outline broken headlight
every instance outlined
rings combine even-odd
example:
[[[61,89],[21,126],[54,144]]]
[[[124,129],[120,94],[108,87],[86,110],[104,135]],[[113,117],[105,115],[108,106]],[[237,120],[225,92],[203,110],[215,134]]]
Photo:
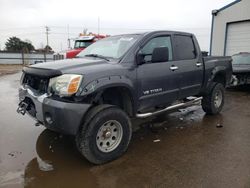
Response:
[[[70,74],[66,74],[56,77],[50,79],[49,84],[49,90],[50,92],[55,94],[61,96],[61,97],[70,96],[76,93],[78,90],[82,80],[82,75]]]

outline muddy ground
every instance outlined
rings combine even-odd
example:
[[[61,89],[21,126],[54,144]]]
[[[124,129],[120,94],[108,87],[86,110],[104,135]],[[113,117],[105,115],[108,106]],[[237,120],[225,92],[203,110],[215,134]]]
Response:
[[[17,72],[21,70],[23,66],[24,65],[4,65],[0,64],[0,76],[2,76],[8,74],[12,74]]]
[[[95,187],[120,187],[158,187],[202,187],[207,188],[228,187],[250,187],[250,88],[241,88],[226,90],[226,104],[220,116],[206,116],[199,105],[190,107],[171,114],[144,120],[133,120],[133,124],[136,128],[129,148],[125,155],[117,160],[105,165],[95,166],[86,161],[76,150],[73,137],[60,135],[47,130],[42,127],[35,127],[35,121],[27,116],[17,115],[16,110],[18,101],[17,92],[19,81],[20,73],[0,77],[0,187],[75,187],[84,187],[88,188]]]

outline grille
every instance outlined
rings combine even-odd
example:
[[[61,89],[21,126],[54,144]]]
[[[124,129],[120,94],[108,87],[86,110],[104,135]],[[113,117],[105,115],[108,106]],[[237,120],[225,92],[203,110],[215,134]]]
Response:
[[[23,85],[29,86],[31,88],[37,92],[37,93],[42,94],[46,93],[48,88],[49,80],[48,78],[45,78],[33,75],[27,74],[25,74],[23,80]]]

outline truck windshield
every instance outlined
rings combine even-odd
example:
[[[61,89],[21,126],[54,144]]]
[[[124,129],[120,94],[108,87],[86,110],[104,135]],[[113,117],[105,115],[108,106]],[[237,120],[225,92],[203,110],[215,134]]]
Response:
[[[75,45],[74,48],[85,48],[89,46],[89,45],[93,43],[92,41],[75,41]]]
[[[122,57],[127,51],[135,42],[138,39],[139,35],[134,35],[127,35],[113,36],[105,38],[94,43],[78,54],[78,57],[82,57],[94,54],[97,56],[102,56],[108,58],[112,58],[116,59]]]
[[[231,62],[236,65],[239,64],[250,64],[250,53],[248,54],[244,54],[236,55],[232,56],[233,61]]]

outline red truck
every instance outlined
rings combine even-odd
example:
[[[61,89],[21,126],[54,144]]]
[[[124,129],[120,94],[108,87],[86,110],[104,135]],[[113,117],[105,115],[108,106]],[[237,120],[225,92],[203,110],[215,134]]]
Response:
[[[103,38],[107,37],[106,35],[102,35],[94,34],[91,33],[87,35],[81,34],[80,35],[77,39],[75,39],[74,49],[73,47],[73,49],[66,52],[66,58],[69,59],[67,58],[72,58],[76,57],[76,55],[80,53],[80,52],[91,44]]]

